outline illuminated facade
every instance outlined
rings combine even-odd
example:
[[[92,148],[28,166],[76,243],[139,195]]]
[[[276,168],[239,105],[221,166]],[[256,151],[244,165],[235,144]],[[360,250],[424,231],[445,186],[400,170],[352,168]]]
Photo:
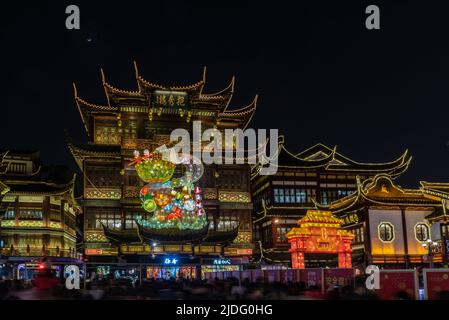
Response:
[[[234,80],[220,92],[209,94],[202,92],[205,85],[205,70],[201,81],[189,86],[165,86],[152,83],[142,78],[135,63],[137,91],[120,90],[107,83],[102,71],[103,86],[106,94],[107,104],[101,105],[90,103],[79,97],[75,87],[75,99],[86,130],[90,138],[89,144],[83,145],[69,140],[68,145],[84,176],[82,204],[84,215],[84,251],[89,261],[103,260],[116,261],[118,256],[128,261],[144,261],[157,264],[164,257],[176,255],[181,257],[191,255],[200,258],[219,256],[247,260],[252,254],[252,243],[251,220],[252,204],[250,190],[250,169],[248,165],[206,165],[201,179],[197,185],[201,187],[204,206],[209,224],[209,229],[171,233],[140,225],[137,218],[151,216],[142,207],[138,194],[144,183],[138,176],[134,167],[128,165],[134,158],[133,151],[154,150],[161,145],[168,144],[172,130],[182,128],[192,132],[192,121],[201,121],[202,130],[213,128],[220,130],[227,129],[246,128],[256,109],[256,99],[246,107],[234,111],[228,107],[234,91]],[[177,168],[173,177],[181,175],[181,169]]]
[[[437,196],[433,190],[434,184],[422,183],[421,189],[406,189],[399,186],[387,175],[381,174],[363,181],[357,180],[357,191],[327,206],[317,205],[319,209],[330,211],[345,222],[343,226],[345,230],[352,232],[355,236],[352,247],[354,253],[353,258],[362,269],[368,264],[401,266],[406,268],[429,263],[428,249],[425,245],[428,241],[437,242],[437,246],[433,250],[432,258],[434,263],[443,263],[445,249],[442,244],[445,228],[445,219],[447,190],[440,190]]]
[[[378,174],[385,174],[395,179],[408,168],[411,159],[406,152],[395,160],[385,163],[363,163],[357,162],[337,152],[336,148],[332,148],[319,144],[295,154],[286,149],[283,137],[280,137],[278,149],[278,171],[276,175],[264,176],[259,174],[259,165],[252,168],[251,180],[254,209],[253,216],[254,237],[259,244],[256,248],[255,259],[263,264],[291,266],[290,246],[288,242],[287,233],[293,228],[297,226],[297,221],[306,215],[307,210],[316,209],[315,203],[326,205],[357,191],[357,176],[363,181],[371,178]],[[315,263],[306,263],[307,266],[313,266],[327,261],[318,259]],[[355,215],[348,218],[356,219]],[[359,239],[360,235],[354,239]]]
[[[0,209],[2,213],[0,223],[1,254],[7,261],[15,264],[35,261],[43,256],[52,257],[54,261],[75,259],[77,255],[76,248],[76,215],[81,211],[74,197],[75,177],[68,169],[61,167],[46,167],[41,164],[38,152],[5,150],[0,153]]]
[[[289,242],[291,246],[290,250],[292,258],[292,268],[297,269],[304,269],[306,266],[305,259],[306,255],[326,255],[335,256],[336,263],[335,267],[342,268],[351,268],[352,264],[351,251],[352,253],[351,245],[354,235],[346,230],[341,229],[342,222],[344,221],[333,216],[331,212],[314,210],[308,210],[305,217],[301,218],[298,223],[301,227],[295,227],[286,234]],[[314,258],[309,256],[309,261]]]

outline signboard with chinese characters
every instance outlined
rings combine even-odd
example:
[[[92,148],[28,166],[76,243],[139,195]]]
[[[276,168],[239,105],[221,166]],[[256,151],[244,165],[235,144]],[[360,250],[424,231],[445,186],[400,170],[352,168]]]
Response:
[[[229,258],[205,258],[201,259],[201,264],[206,265],[239,265],[243,263],[242,259],[237,258],[233,259]]]
[[[353,269],[339,268],[335,268],[331,269],[323,269],[324,278],[323,287],[323,291],[324,293],[334,286],[344,287],[345,286],[350,286],[354,287],[355,275]]]
[[[424,269],[423,271],[424,285],[424,289],[425,299],[433,300],[434,299],[439,299],[443,293],[449,292],[449,269]]]
[[[187,92],[169,91],[155,91],[152,96],[152,107],[157,108],[177,108],[184,109],[189,107],[188,96]]]
[[[85,250],[85,254],[88,255],[117,255],[118,252],[116,248],[102,248],[104,249],[96,248],[86,248]]]

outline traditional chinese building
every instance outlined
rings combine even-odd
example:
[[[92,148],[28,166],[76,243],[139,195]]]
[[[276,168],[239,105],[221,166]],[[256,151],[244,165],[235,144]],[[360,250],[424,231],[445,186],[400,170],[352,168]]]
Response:
[[[257,98],[244,108],[232,110],[229,106],[234,90],[234,78],[222,91],[214,93],[202,92],[207,80],[205,70],[202,79],[195,84],[184,86],[171,86],[152,83],[142,78],[135,63],[137,91],[119,90],[107,82],[102,71],[102,81],[106,96],[106,104],[93,104],[81,98],[75,87],[75,100],[89,138],[88,144],[80,144],[70,140],[68,145],[84,176],[82,204],[84,215],[84,251],[89,261],[117,261],[118,256],[129,262],[137,261],[147,263],[155,268],[162,267],[165,261],[174,261],[169,258],[175,256],[179,266],[185,263],[188,272],[192,273],[187,265],[210,264],[208,258],[221,256],[238,261],[247,261],[252,254],[251,212],[252,208],[249,177],[250,170],[248,165],[206,165],[200,182],[204,197],[204,205],[209,221],[209,230],[186,231],[181,234],[171,234],[164,230],[145,229],[137,224],[136,217],[146,216],[139,199],[139,191],[143,185],[134,168],[128,166],[135,150],[154,150],[161,145],[168,144],[171,131],[180,127],[192,133],[192,121],[201,121],[202,130],[213,128],[220,130],[227,129],[246,128],[255,111]]]
[[[290,250],[292,257],[292,268],[297,269],[304,269],[306,266],[306,261],[310,262],[323,260],[320,256],[327,255],[327,260],[334,263],[333,267],[344,268],[352,268],[351,246],[351,242],[355,234],[341,228],[343,221],[333,216],[331,212],[314,210],[308,210],[305,216],[298,221],[299,227],[295,227],[287,233],[288,242],[291,246]],[[330,267],[329,263],[321,267]]]
[[[432,225],[432,238],[441,244],[441,252],[443,255],[443,261],[446,266],[449,264],[449,183],[444,183],[426,182],[422,181],[420,189],[425,196],[441,203],[441,209],[436,211],[425,217]]]
[[[28,276],[32,274],[32,267],[28,264],[38,261],[43,257],[50,257],[55,263],[73,261],[77,258],[76,245],[76,216],[80,210],[74,197],[75,185],[75,174],[63,167],[46,167],[40,161],[39,152],[34,151],[2,150],[0,154],[0,216],[0,245],[1,254],[8,264],[14,266],[14,277],[24,278],[25,264],[30,268]]]
[[[320,209],[330,211],[345,222],[343,226],[345,230],[352,232],[355,236],[352,246],[353,252],[353,260],[362,269],[370,264],[408,268],[429,263],[429,250],[427,246],[429,242],[437,242],[438,246],[432,248],[432,258],[435,263],[443,262],[440,231],[445,226],[438,223],[431,223],[436,220],[444,220],[446,209],[439,195],[433,194],[433,189],[437,186],[427,183],[422,183],[422,189],[410,189],[402,188],[393,182],[390,176],[382,173],[372,178],[357,182],[357,188],[355,192],[328,205],[316,205]]]
[[[315,203],[326,205],[338,199],[349,195],[357,190],[357,176],[363,181],[379,174],[385,174],[392,178],[396,178],[404,172],[409,166],[411,159],[406,151],[394,161],[382,163],[363,163],[357,162],[337,152],[336,148],[330,148],[322,144],[318,144],[296,154],[291,152],[286,149],[283,136],[279,140],[278,153],[278,172],[274,175],[259,175],[260,165],[252,167],[251,183],[254,208],[253,223],[255,239],[260,243],[255,255],[256,261],[276,267],[280,265],[291,266],[290,246],[286,234],[297,225],[298,219],[304,217],[307,211],[316,209]],[[354,238],[359,240],[360,234]]]

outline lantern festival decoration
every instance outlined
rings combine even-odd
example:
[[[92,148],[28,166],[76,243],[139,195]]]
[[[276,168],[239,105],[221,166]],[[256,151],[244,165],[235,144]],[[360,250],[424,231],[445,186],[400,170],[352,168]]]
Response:
[[[206,225],[207,219],[203,204],[203,199],[202,190],[199,186],[194,184],[201,178],[204,168],[200,160],[192,156],[185,156],[177,160],[185,168],[183,176],[178,178],[173,177],[177,164],[171,160],[167,153],[163,153],[158,151],[150,152],[145,149],[142,156],[139,151],[134,151],[134,158],[129,165],[134,167],[140,179],[147,183],[140,189],[140,199],[142,203],[142,208],[149,213],[148,217],[144,219],[140,216],[136,218],[137,222],[144,227],[161,229],[166,228],[193,229],[201,229]]]

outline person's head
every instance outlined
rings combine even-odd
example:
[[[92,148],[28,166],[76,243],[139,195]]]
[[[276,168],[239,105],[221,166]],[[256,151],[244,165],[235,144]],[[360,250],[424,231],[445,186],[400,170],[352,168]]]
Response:
[[[412,299],[408,293],[404,291],[399,291],[396,295],[396,299],[399,300],[412,300]]]

